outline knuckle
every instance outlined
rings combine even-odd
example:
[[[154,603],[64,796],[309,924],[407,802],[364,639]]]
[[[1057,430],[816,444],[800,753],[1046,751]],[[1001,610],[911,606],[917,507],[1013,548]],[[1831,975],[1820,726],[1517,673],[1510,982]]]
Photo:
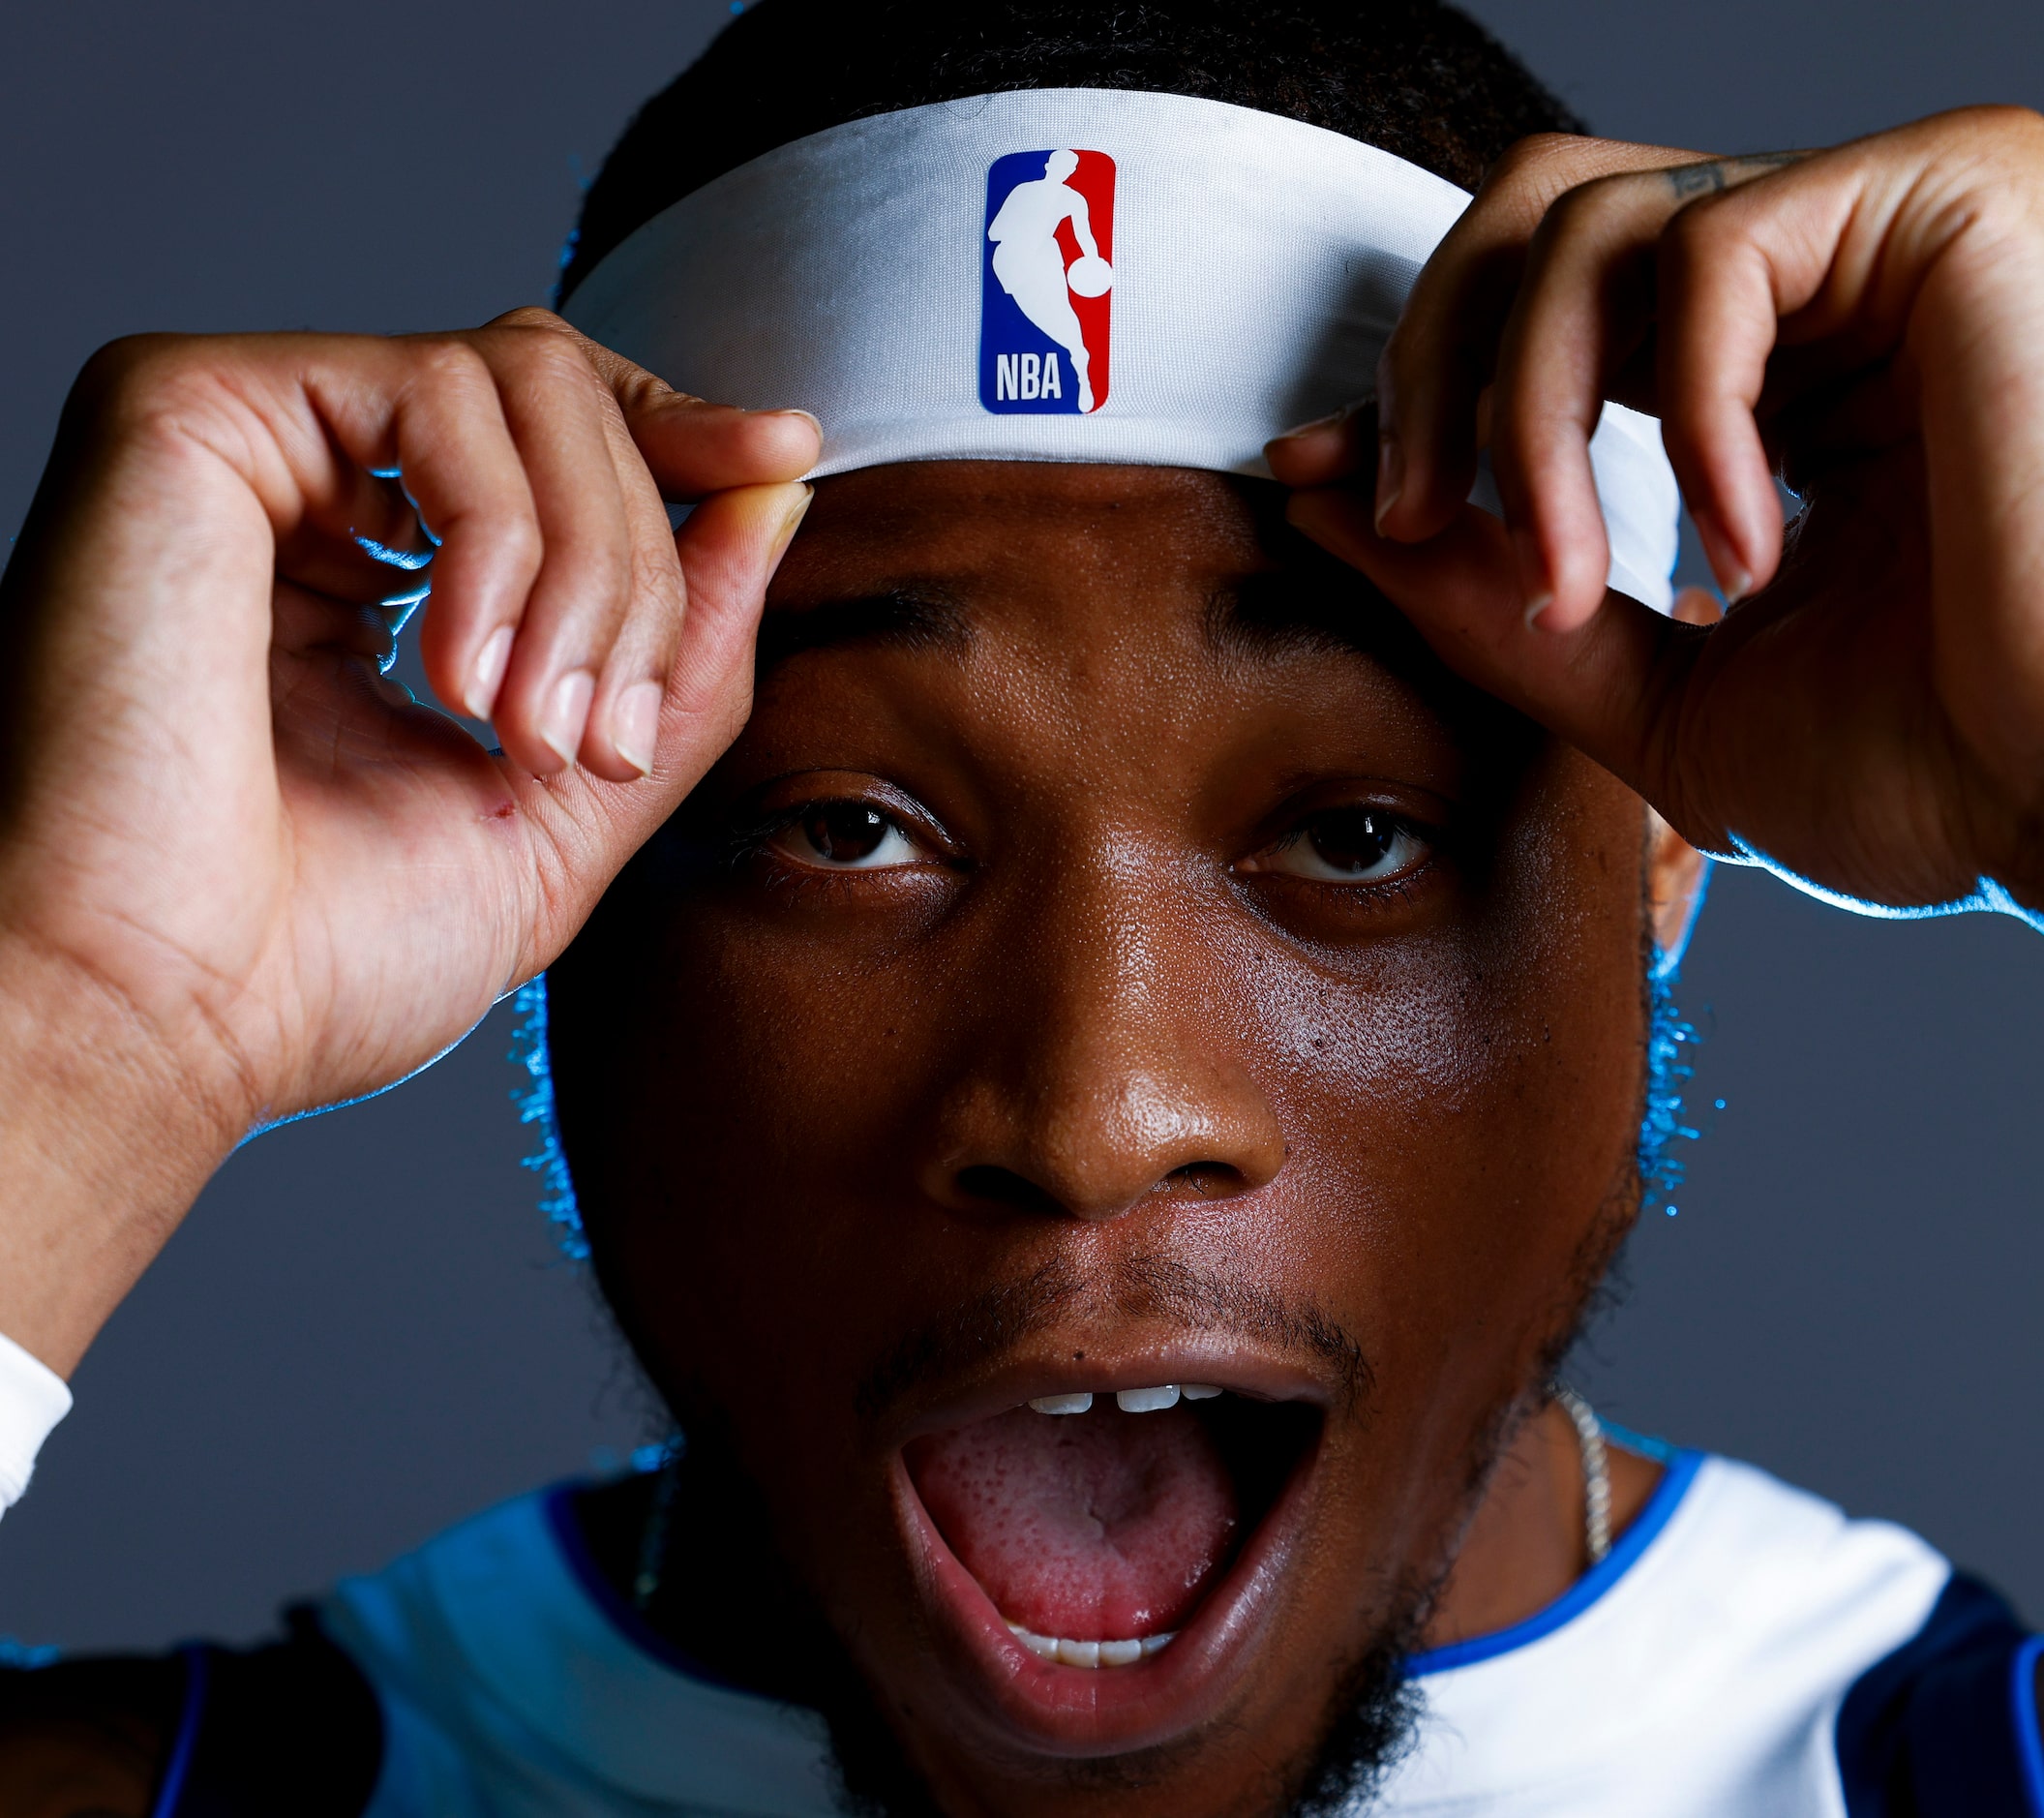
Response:
[[[536,330],[578,341],[582,339],[578,332],[554,311],[537,305],[525,305],[501,314],[484,326],[489,329]]]
[[[462,337],[423,337],[413,344],[418,380],[429,387],[463,390],[490,383],[491,377],[487,361],[474,346]]]
[[[1577,136],[1555,133],[1540,133],[1518,139],[1507,147],[1490,167],[1485,187],[1510,188],[1523,184],[1535,176],[1544,176],[1580,151],[1583,141]]]
[[[529,576],[537,571],[544,555],[544,541],[535,512],[528,499],[507,499],[501,504],[497,521],[489,527],[491,549],[512,571]]]
[[[671,544],[662,547],[643,544],[635,551],[631,579],[633,606],[658,624],[663,643],[671,643],[674,631],[686,608],[686,582]]]
[[[1608,172],[1589,177],[1571,186],[1556,198],[1549,211],[1550,219],[1557,219],[1566,227],[1581,228],[1594,226],[1615,212],[1623,212],[1638,194],[1643,179],[1636,172]]]
[[[120,338],[99,348],[80,371],[66,406],[66,417],[94,436],[119,440],[172,442],[178,440],[211,441],[232,413],[239,393],[235,381],[236,357],[228,338],[154,334]]]
[[[1978,104],[1957,109],[1951,118],[1965,126],[2033,145],[2044,138],[2044,115],[2031,107],[2011,104]]]
[[[632,598],[637,569],[633,552],[614,537],[570,538],[559,551],[560,562],[549,561],[549,575],[557,576],[568,615],[582,621],[594,636],[613,636]]]
[[[146,409],[163,400],[169,392],[186,389],[219,352],[216,340],[159,334],[124,336],[100,347],[85,363],[74,384],[74,401],[98,414],[126,412],[138,405]]]
[[[1728,243],[1742,236],[1750,215],[1750,200],[1734,189],[1698,197],[1673,215],[1662,230],[1660,252],[1664,269],[1672,272],[1695,269],[1699,264],[1721,255]]]
[[[579,392],[602,388],[584,344],[546,327],[526,327],[510,331],[502,343],[505,364],[520,382],[550,391],[571,388]]]
[[[702,401],[677,392],[664,379],[621,356],[610,355],[607,376],[609,392],[621,409],[632,411],[671,403],[696,404]]]
[[[1640,149],[1623,142],[1565,134],[1544,133],[1518,140],[1499,157],[1483,186],[1483,201],[1535,221],[1562,196],[1609,174],[1622,174],[1638,165]]]

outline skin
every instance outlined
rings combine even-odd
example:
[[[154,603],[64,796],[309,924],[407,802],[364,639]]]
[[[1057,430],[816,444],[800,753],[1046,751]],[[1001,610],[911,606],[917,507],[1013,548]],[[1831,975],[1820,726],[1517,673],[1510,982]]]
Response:
[[[1856,901],[1902,909],[1984,897],[2034,920],[2044,899],[2044,120],[2023,108],[1962,109],[1817,153],[1725,160],[1598,140],[1531,138],[1504,158],[1425,271],[1380,367],[1381,414],[1315,427],[1272,448],[1273,470],[1298,488],[1293,522],[1379,583],[1457,670],[1593,754],[1705,851],[1759,855],[1790,876]],[[1602,587],[1607,552],[1589,483],[1587,437],[1606,395],[1659,414],[1669,455],[1732,612],[1709,636],[1665,622]],[[1505,524],[1462,504],[1480,441],[1489,443]],[[1794,539],[1785,546],[1775,470],[1803,495]]]
[[[1173,470],[948,463],[872,470],[827,483],[773,586],[772,614],[827,621],[850,603],[912,590],[956,613],[952,637],[855,637],[800,651],[770,671],[744,732],[644,871],[618,891],[554,982],[564,1126],[609,1295],[682,1419],[725,1433],[772,1531],[704,1534],[680,1558],[713,1560],[749,1607],[680,1614],[682,1645],[724,1670],[798,1697],[802,1682],[744,1654],[762,1585],[787,1579],[823,1613],[947,1810],[1261,1810],[1315,1743],[1343,1667],[1446,1565],[1499,1431],[1532,1411],[1528,1395],[1636,1202],[1648,849],[1639,803],[1601,771],[1446,675],[1373,594],[1283,528],[1276,489]],[[1325,1409],[1320,1454],[1273,1533],[1282,1552],[1268,1594],[1212,1597],[1240,1634],[1187,1631],[1161,1665],[1097,1675],[1033,1667],[1005,1631],[988,1644],[901,1467],[905,1439],[1053,1392],[1185,1380],[1236,1386]],[[1575,1518],[1473,1572],[1444,1629],[1534,1609],[1580,1568],[1580,1463],[1529,1433],[1514,1485]],[[1301,832],[1365,803],[1435,831],[1373,885],[1302,876]],[[873,869],[832,868],[796,826],[728,861],[729,829],[821,802],[876,803],[904,831]],[[1369,1373],[1232,1313],[1214,1318],[1157,1289],[1165,1270],[1249,1304],[1314,1312]],[[1340,626],[1356,645],[1214,636],[1211,604],[1256,586],[1264,610]],[[874,1394],[904,1337],[963,1319],[973,1343]],[[1004,1341],[984,1297],[1050,1275],[1070,1291]],[[691,1499],[749,1511],[752,1494]]]
[[[916,1763],[954,1810],[1145,1801],[1182,1812],[1267,1805],[1322,1719],[1328,1662],[1395,1609],[1394,1579],[1446,1565],[1489,1433],[1507,1432],[1571,1303],[1637,1114],[1642,897],[1681,913],[1631,788],[1695,845],[1758,852],[1819,887],[1888,905],[2044,900],[2044,124],[2018,110],[1971,110],[1787,163],[1546,140],[1508,158],[1431,264],[1387,357],[1382,415],[1312,427],[1270,451],[1294,525],[1370,579],[1488,705],[1406,658],[1288,647],[1220,666],[1202,641],[1196,589],[1291,561],[1247,493],[1194,475],[848,478],[817,509],[980,486],[932,517],[795,545],[790,611],[931,568],[969,594],[978,662],[865,645],[791,656],[702,803],[827,764],[896,781],[972,863],[805,893],[740,867],[672,888],[668,919],[701,943],[636,985],[674,1012],[633,1039],[754,1131],[758,1152],[663,1136],[710,1121],[695,1097],[660,1096],[594,1181],[612,1284],[650,1365],[765,1499],[766,1589],[822,1608]],[[805,502],[815,425],[684,401],[537,311],[479,330],[403,342],[302,336],[120,344],[87,371],[0,595],[13,645],[0,770],[0,1329],[66,1374],[235,1141],[263,1121],[403,1077],[565,948],[631,855],[720,760],[746,715],[761,593]],[[1174,1676],[1066,1693],[1002,1670],[887,1462],[913,1431],[1042,1389],[1157,1381],[1161,1365],[1318,1402],[1326,1438],[1288,1517],[1296,1549],[1224,1648],[1187,1632]],[[1655,409],[1734,606],[1721,626],[1670,623],[1602,589],[1603,530],[1584,510],[1586,427],[1609,392]],[[1520,1427],[1436,1616],[1436,1634],[1490,1624],[1570,1571],[1564,1439],[1548,1415]],[[1303,777],[1473,833],[1365,914],[1263,864]],[[422,636],[440,698],[495,714],[505,751],[492,756],[374,681],[389,581],[348,534],[415,541],[390,465],[442,535]],[[1140,1257],[1194,1266],[1323,1311],[1370,1364],[1368,1391],[1343,1392],[1340,1351],[1186,1320]],[[912,1323],[1061,1261],[1078,1286],[1023,1331],[873,1379]],[[1459,505],[1485,440],[1507,506],[1502,526]],[[1768,460],[1805,488],[1806,519],[1784,558]],[[1109,1791],[1078,1762],[1136,1750],[1148,1789]],[[705,501],[670,540],[661,497]],[[636,1086],[574,1109],[593,1129]]]

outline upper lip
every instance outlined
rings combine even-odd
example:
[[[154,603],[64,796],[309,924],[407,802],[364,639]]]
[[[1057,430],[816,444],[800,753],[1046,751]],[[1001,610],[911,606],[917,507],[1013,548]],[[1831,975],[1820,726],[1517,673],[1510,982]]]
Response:
[[[1253,1399],[1275,1402],[1304,1402],[1327,1410],[1338,1400],[1338,1388],[1292,1356],[1271,1353],[1232,1337],[1216,1342],[1127,1347],[1074,1342],[1049,1353],[1034,1346],[1029,1353],[1014,1354],[975,1372],[969,1383],[909,1395],[883,1418],[886,1442],[898,1448],[922,1436],[968,1426],[1042,1397],[1090,1391],[1097,1395],[1167,1383],[1210,1384]]]

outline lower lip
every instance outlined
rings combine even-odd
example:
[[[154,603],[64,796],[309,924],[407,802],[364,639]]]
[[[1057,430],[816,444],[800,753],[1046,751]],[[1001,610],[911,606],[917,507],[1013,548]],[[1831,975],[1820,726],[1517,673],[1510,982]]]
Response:
[[[1121,1668],[1073,1668],[1045,1661],[1018,1643],[977,1581],[962,1564],[932,1522],[898,1452],[894,1460],[893,1494],[913,1563],[935,1627],[937,1648],[1003,1742],[1070,1759],[1105,1756],[1153,1747],[1182,1737],[1223,1714],[1277,1616],[1281,1585],[1299,1547],[1322,1439],[1316,1438],[1231,1566],[1168,1647],[1147,1659]]]

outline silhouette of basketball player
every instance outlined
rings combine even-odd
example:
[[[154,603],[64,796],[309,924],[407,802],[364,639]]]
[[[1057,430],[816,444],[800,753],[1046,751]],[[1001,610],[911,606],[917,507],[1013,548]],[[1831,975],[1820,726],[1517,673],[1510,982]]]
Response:
[[[1072,150],[1056,150],[1047,156],[1044,178],[1019,184],[1007,194],[986,232],[995,245],[991,262],[995,275],[1027,318],[1068,353],[1077,379],[1079,411],[1094,409],[1088,352],[1070,298],[1063,252],[1056,237],[1058,227],[1068,219],[1084,257],[1097,260],[1099,257],[1091,227],[1087,200],[1065,182],[1076,169],[1080,159]]]

